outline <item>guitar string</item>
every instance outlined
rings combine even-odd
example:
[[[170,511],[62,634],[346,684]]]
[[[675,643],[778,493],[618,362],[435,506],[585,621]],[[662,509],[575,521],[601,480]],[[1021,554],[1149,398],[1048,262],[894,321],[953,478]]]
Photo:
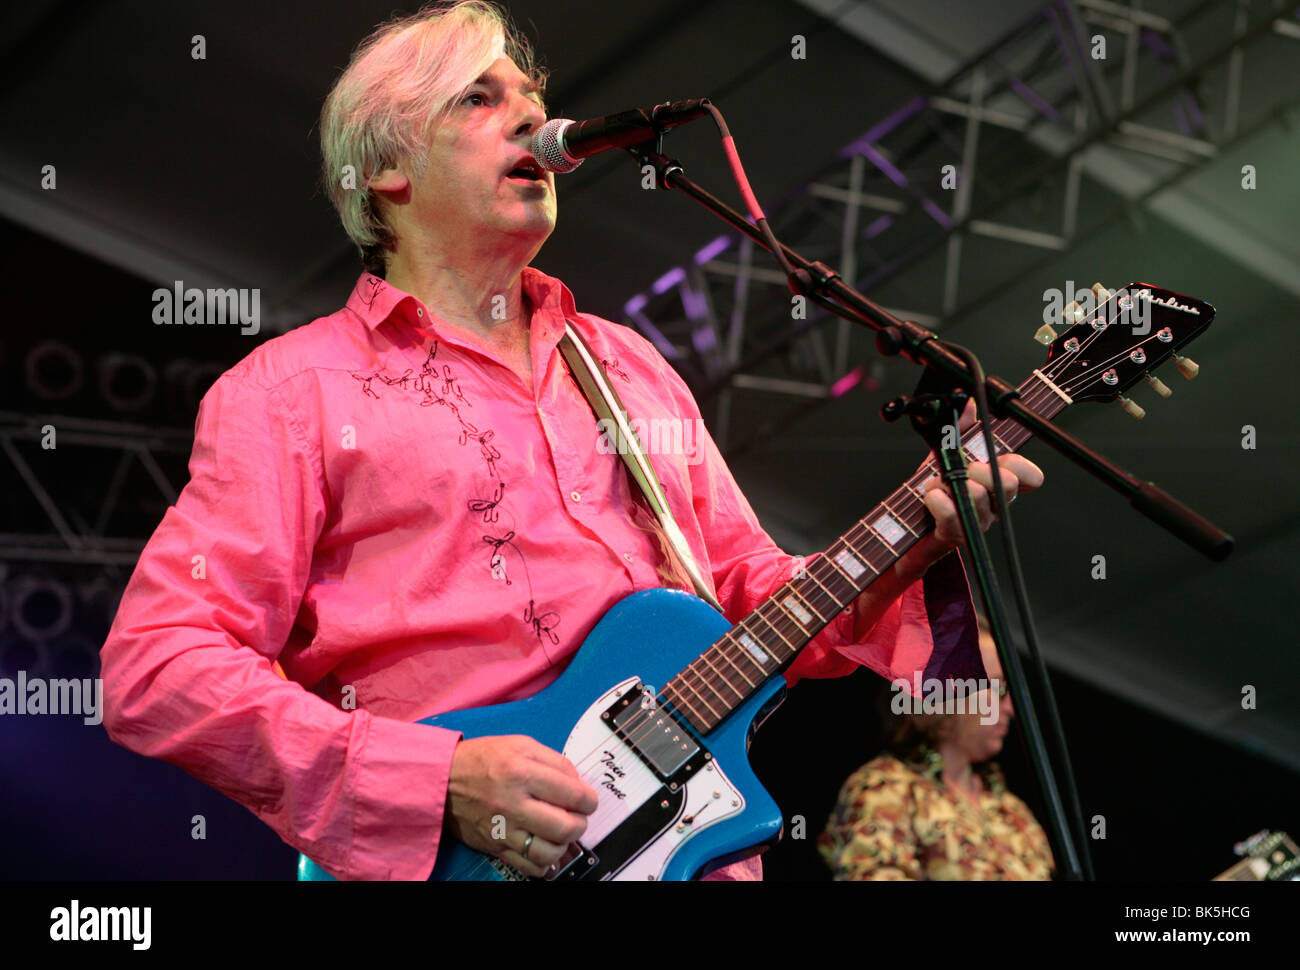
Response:
[[[1100,328],[1092,326],[1092,321],[1097,319],[1107,304],[1102,304],[1089,319],[1081,321],[1079,325],[1087,324],[1091,331],[1081,343],[1078,351],[1069,352],[1058,359],[1063,365],[1074,355],[1088,348],[1093,342],[1109,333],[1117,325],[1116,321],[1110,321]],[[1135,347],[1130,347],[1101,363],[1092,366],[1091,370],[1095,371],[1131,354],[1133,350],[1154,339],[1158,340],[1158,334],[1167,329],[1171,330],[1170,350],[1173,351],[1172,328],[1166,326],[1158,329],[1152,328],[1152,333]],[[1144,362],[1144,370],[1148,371],[1158,364],[1147,366],[1148,362]],[[1079,375],[1079,379],[1086,377],[1090,372],[1086,371]]]
[[[881,504],[891,509],[899,511],[904,517],[908,517],[915,511],[924,506],[924,504],[914,492],[914,488],[919,484],[929,480],[934,476],[930,473],[933,469],[933,462],[927,461],[924,465],[905,482],[904,486],[896,490],[894,494],[889,497],[893,504],[886,502]],[[1048,387],[1037,385],[1027,393],[1021,395],[1030,406],[1036,408],[1042,403],[1051,399],[1053,393]],[[715,695],[727,710],[722,716],[724,719],[734,708],[717,690],[715,685],[712,683],[707,674],[701,673],[697,671],[696,675],[704,686],[714,691]],[[778,621],[784,620],[794,626],[798,627],[798,632],[795,638],[804,640],[804,644],[794,648],[795,653],[812,638],[815,634],[810,636],[807,631],[798,624],[783,611]],[[770,618],[762,612],[763,606],[767,606],[766,602],[754,611],[765,622],[769,624],[778,635],[785,639],[780,628],[775,624],[773,624]],[[725,685],[741,699],[737,701],[735,707],[742,703],[745,696],[743,692],[730,682],[726,677],[719,675]],[[862,528],[863,523],[860,521],[842,537],[842,540],[854,537],[854,534]],[[649,710],[642,719],[650,724],[651,730],[656,719],[653,710]],[[480,857],[478,869],[492,869],[492,863],[485,857]],[[1081,344],[1080,350],[1103,332],[1104,331],[1095,331],[1084,344]],[[859,545],[863,543],[863,539],[856,542],[848,541],[845,544],[851,548],[855,548]],[[1064,369],[1069,359],[1070,358],[1062,358],[1060,368],[1053,368],[1053,370],[1059,370]],[[901,492],[906,500],[906,504],[899,501],[897,497]],[[589,764],[582,767],[580,771],[590,770],[593,766]],[[918,509],[912,509],[908,507],[913,503],[916,503]],[[832,602],[837,602],[836,598],[832,597],[828,592],[827,597],[832,599]],[[875,569],[873,562],[870,567],[879,576],[879,572]],[[1031,395],[1038,400],[1031,403],[1029,399]],[[688,665],[687,670],[694,666],[697,661],[693,661],[691,665]],[[819,565],[826,560],[824,556],[822,560],[817,560]],[[683,677],[683,683],[685,686],[684,672],[677,677]],[[825,578],[831,579],[832,577],[829,572]],[[783,585],[782,589],[792,584],[788,583]],[[909,548],[912,543],[908,541],[907,545]],[[1112,359],[1117,359],[1123,354],[1121,354]],[[703,694],[700,694],[701,699],[705,699]],[[914,536],[913,539],[919,539],[919,536]],[[1094,366],[1093,371],[1099,369]],[[1058,376],[1055,372],[1052,377]],[[1095,383],[1095,381],[1090,381],[1087,383]],[[1008,450],[1014,450],[1014,448],[1008,448]],[[679,705],[673,704],[673,708]],[[1069,357],[1074,357],[1072,353]],[[815,605],[810,602],[810,606]],[[767,671],[762,671],[765,675]],[[635,744],[635,739],[631,739]],[[870,563],[869,556],[867,561]],[[762,670],[761,666],[757,669]],[[666,684],[665,691],[668,689]],[[737,667],[738,672],[741,669]],[[718,713],[713,711],[715,715]]]
[[[657,699],[661,705],[665,702],[676,708],[686,708],[695,720],[720,722],[745,700],[747,693],[707,659],[710,651],[716,651],[744,676],[743,671],[725,656],[725,647],[734,645],[727,642],[734,633],[734,626],[733,631],[713,645],[670,680],[664,691]],[[809,635],[806,627],[780,606],[782,594],[788,589],[795,594],[799,593],[792,583],[786,583],[746,618],[756,616],[772,629],[782,641],[796,653],[816,634]],[[923,507],[924,503],[918,495],[919,485],[933,477],[934,464],[932,460],[927,460],[920,470],[916,473],[883,504],[889,510],[899,512],[904,520],[908,519]],[[883,543],[872,531],[863,529],[864,522],[860,521],[837,541],[836,545],[842,543],[862,556],[859,547],[867,547],[872,537],[886,547],[886,555],[903,555],[907,549]],[[1077,354],[1105,334],[1108,328],[1094,328],[1080,342],[1079,351],[1070,353],[1047,365],[1044,369],[1053,377],[1059,377],[1059,373],[1072,363]],[[1021,395],[1029,406],[1037,407],[1056,393],[1043,385],[1037,383]],[[845,575],[830,556],[823,555],[817,562],[828,564],[832,568],[824,577],[812,576],[824,588],[819,579],[824,578],[837,584],[834,574]],[[825,608],[827,604],[822,601],[822,594],[807,591],[802,598],[820,615],[819,605]],[[833,596],[827,589],[825,596],[836,609],[826,611],[839,613],[839,597]],[[708,710],[708,717],[682,689],[696,695]],[[871,555],[863,556],[876,577],[883,571],[876,567]],[[710,702],[706,691],[712,694],[724,711],[720,715]],[[681,703],[675,703],[666,693],[670,686],[678,695]],[[735,702],[729,701],[720,686],[738,696]],[[759,663],[756,667],[765,681],[770,674]],[[774,602],[778,604],[775,620],[770,614],[770,607]],[[713,673],[697,667],[702,658]],[[654,717],[642,718],[648,728],[653,726]],[[692,674],[704,690],[698,688],[689,681]],[[760,635],[759,639],[771,646],[775,646],[771,640]],[[746,632],[755,633],[742,623],[736,625]],[[631,720],[627,727],[634,729],[638,726]],[[793,635],[796,643],[791,642],[786,633]],[[679,682],[681,687],[673,687],[673,681]],[[1002,442],[1008,451],[1015,449]],[[634,736],[630,739],[634,744],[638,739]],[[1112,359],[1123,357],[1122,352]],[[1093,372],[1100,368],[1093,366]]]
[[[776,623],[762,611],[766,606],[788,586],[793,594],[795,591],[792,580],[781,586],[775,594],[749,614],[756,615],[770,626],[795,654],[812,639],[818,634],[815,633],[810,635],[805,627],[786,611],[781,609]],[[917,486],[933,478],[934,465],[932,456],[899,488],[884,502],[878,504],[877,508],[884,507],[891,511],[896,511],[905,519],[924,507],[924,503],[915,493],[919,490]],[[703,685],[714,693],[715,697],[723,704],[724,711],[718,722],[724,719],[745,701],[747,695],[743,690],[737,687],[710,662],[709,665],[724,685],[740,698],[733,704],[725,699],[707,673],[691,670],[701,658],[697,658],[681,672],[673,677],[665,686],[665,693],[669,688],[673,681],[681,678],[683,685],[694,691],[685,680],[685,675],[687,671],[693,672]],[[1095,341],[1105,334],[1110,327],[1103,328],[1092,328],[1092,332],[1081,342],[1078,350],[1064,355],[1054,362],[1050,362],[1041,372],[1052,378],[1059,376],[1059,372],[1067,368],[1074,358]],[[869,530],[866,535],[858,539],[854,534],[864,528],[865,518],[857,523],[829,548],[832,548],[842,542],[850,548],[856,550],[872,538],[886,546],[887,554],[893,554],[898,547],[890,547]],[[1051,400],[1055,392],[1042,383],[1032,386],[1028,391],[1022,392],[1021,396],[1029,407],[1036,409],[1042,404]],[[1133,348],[1128,348],[1125,352],[1121,352],[1104,362],[1091,366],[1090,371],[1085,371],[1080,377],[1070,383],[1076,393],[1085,386],[1093,384],[1099,379],[1083,380],[1090,374],[1125,356],[1131,355]],[[804,601],[821,617],[821,611],[816,608],[819,603],[815,603],[813,599],[824,595],[833,605],[839,601],[828,589],[825,593],[814,593],[807,590],[808,596]],[[830,564],[832,571],[827,573],[825,578],[834,582],[834,573],[844,574],[836,568],[826,555],[812,561],[816,565]],[[790,643],[785,637],[779,623],[786,623],[790,625],[797,641],[802,639],[803,643],[796,646]],[[652,732],[656,720],[654,708],[650,707],[640,719],[646,724],[648,732]],[[926,528],[920,535],[913,535],[904,548],[897,552],[896,559],[902,556],[911,546],[928,532],[930,528]],[[487,856],[480,855],[476,866],[471,866],[471,870],[476,869],[493,869],[492,862]],[[665,704],[674,709],[682,706],[671,701],[663,691],[655,699],[661,705]],[[700,657],[705,657],[709,651],[719,647],[729,638],[736,627],[709,647]],[[757,685],[749,684],[755,691],[771,676],[760,664],[756,664],[756,668],[763,676],[763,680]],[[585,762],[599,752],[603,752],[605,748],[596,748],[580,761]],[[877,577],[882,574],[867,555],[868,564]],[[580,774],[590,770],[595,766],[589,763],[583,765],[579,768]],[[716,717],[718,712],[708,705],[704,694],[696,692]],[[639,715],[635,714],[628,722],[627,727],[635,729],[634,723]],[[743,670],[722,653],[722,657],[728,660],[744,677]],[[685,705],[693,710],[694,705],[687,701],[679,692]],[[1007,446],[1007,452],[1013,452],[1017,446]],[[1142,343],[1157,339],[1154,334]],[[641,738],[642,742],[648,737],[648,733],[643,733]],[[637,739],[629,736],[628,740],[635,744]],[[463,873],[466,867],[461,867],[457,874]],[[633,733],[625,728],[624,733],[629,735]],[[811,564],[808,568],[809,573],[815,567]],[[734,644],[727,644],[733,648],[740,649]],[[823,624],[822,629],[829,625],[830,621]],[[915,502],[916,508],[909,508]],[[743,627],[744,620],[737,627]],[[902,493],[902,501],[897,497]],[[698,716],[701,712],[693,711]],[[838,613],[840,608],[832,612]]]
[[[746,693],[712,663],[706,663],[714,672],[713,676],[703,669],[695,670],[700,658],[696,659],[668,683],[679,679],[684,687],[699,696],[715,718],[718,714],[709,703],[706,695],[692,685],[687,676],[693,674],[704,688],[711,692],[724,709],[721,720],[744,701]],[[802,641],[792,652],[798,652],[815,634],[809,635],[806,627],[779,605],[787,588],[793,593],[798,593],[792,582],[782,585],[770,598],[749,615],[755,615],[770,627],[789,646],[793,646],[786,634],[791,633],[797,641]],[[901,512],[903,518],[908,519],[925,504],[917,494],[920,490],[918,486],[933,477],[934,465],[933,460],[928,460],[919,472],[915,474],[883,504],[888,510]],[[1109,327],[1098,328],[1092,327],[1080,342],[1079,350],[1067,354],[1046,366],[1044,376],[1059,377],[1059,373],[1075,362],[1076,356],[1107,333]],[[863,531],[864,522],[860,521],[834,544],[842,543],[862,556],[859,547],[867,546],[872,538],[881,541],[873,531]],[[1037,408],[1056,393],[1041,383],[1020,394],[1028,405]],[[826,606],[819,593],[805,591],[807,595],[800,597],[820,615],[817,605]],[[843,575],[843,571],[835,567],[833,558],[825,555],[815,562],[829,564],[832,570],[823,577],[833,582],[835,574]],[[1093,366],[1090,371],[1095,372],[1109,363],[1131,353],[1132,347],[1101,364]],[[901,556],[907,549],[881,542],[887,549],[887,555]],[[685,706],[698,717],[702,714],[690,700],[678,690]],[[737,702],[730,702],[719,688],[719,681],[732,693],[737,694]],[[870,555],[866,555],[868,565],[877,577],[880,573]],[[770,607],[774,602],[778,603],[776,620],[770,615]],[[831,599],[838,613],[838,597],[832,597],[828,591],[825,597]],[[996,422],[994,433],[1002,429],[1003,422]],[[1006,451],[1014,451],[1014,447],[1001,442]],[[758,668],[766,679],[767,672],[760,664]],[[743,622],[737,626],[752,633]],[[770,645],[770,638],[759,637]],[[1070,385],[1077,388],[1078,382],[1073,380]],[[709,650],[700,656],[706,659]],[[722,646],[724,639],[713,647]],[[672,702],[665,694],[663,699]],[[814,580],[824,578],[814,575]],[[1085,371],[1083,375],[1085,379],[1089,372]],[[897,497],[902,494],[902,501]]]
[[[698,658],[676,675],[655,698],[656,707],[667,707],[671,714],[675,709],[686,715],[689,722],[718,723],[744,702],[749,693],[715,669],[716,677],[695,668]],[[782,609],[775,619],[763,610],[772,602],[771,598],[754,612],[780,636],[795,653],[815,636]],[[921,483],[932,477],[932,467],[923,466],[886,502],[901,515],[908,518],[925,506],[913,491]],[[635,746],[646,741],[659,723],[658,711],[653,707],[641,713],[635,713],[621,726],[627,742]],[[808,594],[809,603],[818,613],[837,614],[842,608],[829,592],[822,594]],[[1030,405],[1035,407],[1053,397],[1053,392],[1040,385],[1033,385],[1023,396]],[[832,565],[829,557],[823,556],[808,567],[810,572],[821,566],[826,575],[815,578],[833,581],[833,573],[844,574]],[[702,656],[716,650],[726,659],[726,648],[738,650],[729,633],[711,646]],[[721,714],[707,703],[707,695],[689,683],[688,674],[693,674],[704,689],[713,693],[715,700],[724,708]],[[595,767],[593,761],[604,749],[598,748],[579,758],[579,770],[584,773]],[[677,681],[686,689],[696,694],[711,711],[713,718],[701,716],[704,714],[682,689],[674,686],[673,681]],[[846,534],[852,546],[864,546],[867,538],[854,535],[863,528],[861,521]],[[770,677],[770,673],[759,663],[753,667],[762,676],[758,685],[749,684],[755,690]],[[738,701],[730,702],[722,692],[720,685],[737,695]],[[902,555],[893,547],[886,547],[886,555]],[[877,575],[882,571],[867,557],[873,571]],[[679,701],[675,701],[667,693],[670,688],[678,695]],[[786,633],[793,634],[798,646],[790,643]],[[836,606],[834,610],[828,609],[823,597]],[[788,586],[793,587],[789,582],[782,586],[777,595]],[[737,626],[748,631],[743,622]],[[898,499],[900,492],[904,498]]]
[[[657,699],[660,706],[667,704],[675,708],[685,708],[696,716],[690,720],[703,720],[707,723],[711,718],[701,717],[704,712],[699,710],[694,702],[678,688],[673,688],[683,703],[676,703],[665,693],[674,681],[680,681],[683,687],[697,695],[718,721],[724,718],[744,701],[748,693],[720,672],[712,663],[706,664],[715,671],[715,677],[706,671],[694,669],[699,662],[698,658],[671,679]],[[815,634],[809,635],[807,628],[778,606],[778,613],[775,619],[764,611],[775,601],[779,602],[782,592],[788,588],[794,590],[793,583],[786,583],[747,617],[756,615],[774,631],[796,654]],[[916,495],[918,485],[932,477],[933,463],[929,462],[916,473],[884,503],[907,519],[922,508],[924,504]],[[834,599],[828,590],[825,594],[810,593],[803,598],[819,615],[824,611],[833,615],[845,608],[838,605],[839,597]],[[863,531],[863,522],[859,522],[837,542],[848,540],[845,544],[852,548],[863,547],[876,534],[869,532],[859,537],[856,533]],[[813,576],[817,580],[824,578],[832,582],[836,574],[843,576],[843,571],[837,568],[830,557],[824,555],[809,566],[809,571],[823,564],[831,566],[825,577]],[[691,684],[688,679],[688,674],[693,674],[704,688],[709,691],[724,709],[720,717],[708,700],[707,696]],[[1040,385],[1035,385],[1023,395],[1029,404],[1029,396],[1049,400],[1053,393]],[[729,701],[719,688],[719,682],[739,698],[735,703]],[[898,547],[881,543],[886,549],[886,555],[902,555],[906,550],[898,551]],[[728,642],[730,634],[711,646],[710,650],[735,645]],[[770,674],[761,664],[754,666],[765,682]],[[641,719],[643,725],[649,729],[653,728],[655,718],[648,716]],[[866,559],[874,574],[878,575],[882,572],[867,554]],[[631,734],[639,726],[635,720],[630,720],[627,726],[630,730],[624,732]],[[823,596],[831,601],[835,608],[831,611],[822,600]],[[787,632],[801,642],[796,646],[790,642]],[[743,621],[738,627],[752,633]],[[633,736],[629,739],[635,744],[639,738]],[[1037,406],[1041,401],[1035,400],[1031,406]],[[710,651],[706,651],[700,656],[705,658]],[[901,492],[903,500],[898,498]],[[820,604],[822,610],[816,610]]]
[[[1102,368],[1107,368],[1123,358],[1131,356],[1132,352],[1140,348],[1145,344],[1153,340],[1158,340],[1157,335],[1153,334],[1138,344],[1103,361],[1091,365],[1089,370],[1080,375],[1080,379]],[[1085,349],[1082,345],[1077,353],[1081,353]],[[1095,379],[1088,383],[1096,383]],[[1100,375],[1097,380],[1101,379]]]
[[[933,458],[928,458],[921,471],[916,474],[890,497],[893,504],[881,503],[889,510],[901,509],[905,518],[915,513],[924,503],[917,494],[919,485],[932,478],[936,467]],[[1044,368],[1053,377],[1059,379],[1060,373],[1076,363],[1076,358],[1097,340],[1105,336],[1110,330],[1109,326],[1100,328],[1092,327],[1080,342],[1077,350],[1066,354]],[[784,638],[784,630],[778,625],[784,622],[798,638],[811,639],[806,628],[789,617],[783,610],[776,624],[762,610],[774,600],[779,602],[782,594],[787,587],[793,588],[792,583],[782,587],[762,606],[756,612]],[[1091,376],[1112,363],[1132,354],[1134,347],[1130,346],[1099,364],[1093,365],[1065,384],[1076,393],[1083,387],[1096,383],[1097,378]],[[874,537],[874,531],[858,536],[863,530],[863,519],[837,541],[835,545],[842,543],[850,549],[861,554],[857,547],[868,543]],[[1036,408],[1043,402],[1050,401],[1055,392],[1043,384],[1037,384],[1021,395],[1029,406]],[[998,430],[1004,430],[1008,421],[995,421],[993,432],[996,437]],[[888,547],[888,553],[901,556],[907,549],[899,551],[898,547]],[[1138,346],[1158,339],[1158,332],[1140,342]],[[868,564],[878,576],[879,572],[870,556],[866,556]],[[1010,446],[1004,441],[1000,441],[1005,450],[1014,451],[1016,446]],[[979,432],[970,436],[972,441],[977,440]],[[900,493],[905,497],[901,503],[897,497]],[[734,691],[735,687],[728,682],[728,686]],[[914,502],[917,508],[911,507]]]
[[[905,518],[919,511],[924,504],[918,494],[920,485],[934,477],[937,470],[932,457],[927,459],[922,468],[891,496],[892,506],[889,502],[883,503],[888,510],[901,510]],[[1093,329],[1080,343],[1080,351],[1069,353],[1046,367],[1052,377],[1059,378],[1060,372],[1073,364],[1077,353],[1087,348],[1105,334],[1107,328]],[[876,538],[873,531],[862,535],[865,518],[847,532],[836,544],[841,542],[856,552],[858,546],[868,543],[871,538]],[[1020,395],[1030,407],[1037,408],[1043,403],[1051,400],[1056,393],[1040,383],[1032,385],[1029,390]],[[1089,372],[1085,371],[1081,378],[1073,380],[1066,385],[1077,390],[1081,382],[1094,383],[1086,379]],[[996,437],[999,430],[1005,433],[1008,420],[994,421],[993,433]],[[1027,435],[1023,441],[1014,446],[1000,440],[994,443],[1003,445],[1003,452],[1012,451],[1029,439]],[[891,545],[887,550],[889,554],[901,555],[907,550]],[[807,631],[798,624],[794,624],[800,634],[807,637]],[[980,440],[979,431],[969,435],[971,441]],[[1130,348],[1116,356],[1111,360],[1116,360],[1131,352]],[[868,562],[874,572],[879,573],[869,555]],[[1091,369],[1094,374],[1101,367],[1095,366]],[[896,497],[900,494],[904,497],[901,501]],[[765,622],[772,622],[764,615]],[[1018,435],[1007,434],[1007,438]]]

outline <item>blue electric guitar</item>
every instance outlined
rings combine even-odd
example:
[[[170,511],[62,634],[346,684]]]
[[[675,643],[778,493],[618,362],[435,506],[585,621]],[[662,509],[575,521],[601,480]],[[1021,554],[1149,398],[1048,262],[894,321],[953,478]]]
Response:
[[[682,591],[659,589],[632,594],[606,613],[555,683],[530,698],[501,705],[446,713],[421,722],[460,731],[467,738],[521,733],[565,754],[600,797],[582,838],[570,845],[546,880],[685,880],[753,853],[780,837],[782,813],[751,771],[747,756],[749,736],[781,700],[785,681],[779,676],[800,650],[934,525],[921,500],[921,484],[935,473],[926,465],[751,614],[734,625],[698,598]],[[1099,305],[1089,315],[1073,304],[1065,309],[1069,329],[1054,339],[1049,326],[1037,338],[1050,345],[1047,362],[1019,387],[1022,400],[1049,418],[1077,400],[1113,400],[1208,327],[1216,310],[1209,304],[1143,283],[1110,294],[1096,286]],[[444,834],[432,878],[438,880],[522,880],[523,873]],[[994,421],[995,439],[1001,451],[1016,451],[1031,435],[1011,420]],[[987,460],[983,440],[975,427],[962,440],[971,461]],[[299,879],[332,878],[305,856],[300,858]],[[1193,377],[1196,364],[1177,357],[1183,375]],[[1140,418],[1141,408],[1123,398],[1126,410]],[[1147,378],[1163,397],[1169,392],[1156,378]]]

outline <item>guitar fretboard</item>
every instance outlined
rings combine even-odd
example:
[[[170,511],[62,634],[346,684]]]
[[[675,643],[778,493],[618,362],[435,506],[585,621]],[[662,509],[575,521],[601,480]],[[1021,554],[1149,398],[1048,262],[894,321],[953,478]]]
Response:
[[[937,474],[933,455],[924,466],[802,570],[665,685],[661,697],[701,735],[707,734],[768,680],[790,665],[799,652],[935,525],[922,500],[922,484]],[[1067,399],[1038,371],[1019,387],[1023,399],[1048,419],[1066,407]],[[997,419],[991,423],[998,455],[1017,451],[1032,434],[1012,419]],[[977,424],[962,435],[963,448],[970,462],[988,460],[984,441]]]

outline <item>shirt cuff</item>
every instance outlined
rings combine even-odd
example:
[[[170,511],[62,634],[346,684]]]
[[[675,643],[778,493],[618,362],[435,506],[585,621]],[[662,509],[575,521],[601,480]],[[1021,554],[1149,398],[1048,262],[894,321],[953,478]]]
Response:
[[[457,731],[371,715],[368,734],[357,758],[355,777],[354,831],[351,851],[343,871],[330,874],[346,879],[427,880],[433,870],[441,838],[452,759],[461,734]]]

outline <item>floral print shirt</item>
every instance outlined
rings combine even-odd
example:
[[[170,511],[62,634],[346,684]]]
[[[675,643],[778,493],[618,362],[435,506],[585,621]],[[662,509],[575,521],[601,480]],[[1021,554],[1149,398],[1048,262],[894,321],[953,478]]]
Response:
[[[923,746],[903,760],[892,754],[880,755],[850,776],[842,787],[836,807],[817,843],[819,852],[838,880],[1050,880],[1054,864],[1047,836],[1023,801],[1007,790],[1000,770],[993,762],[974,766],[985,786],[975,803],[950,788],[942,778],[942,758],[936,750]]]

